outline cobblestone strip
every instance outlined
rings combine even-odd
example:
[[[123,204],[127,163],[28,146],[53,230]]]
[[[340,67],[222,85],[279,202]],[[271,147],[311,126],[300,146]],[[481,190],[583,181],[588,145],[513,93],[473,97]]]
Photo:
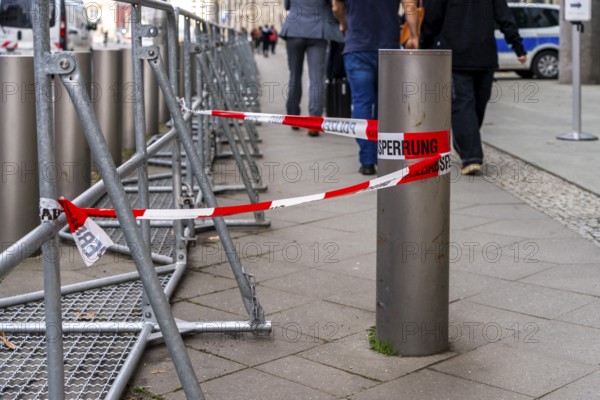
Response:
[[[539,168],[538,166],[514,157],[488,145],[484,145],[486,160],[482,168],[483,179],[496,184],[545,214],[560,222],[600,247],[600,196],[567,181]]]

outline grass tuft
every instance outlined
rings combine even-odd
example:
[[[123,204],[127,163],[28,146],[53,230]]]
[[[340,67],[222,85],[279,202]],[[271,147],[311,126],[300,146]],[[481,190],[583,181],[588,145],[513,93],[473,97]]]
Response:
[[[368,337],[371,349],[379,353],[390,356],[394,356],[398,355],[398,351],[395,350],[392,344],[388,341],[382,342],[377,339],[376,330],[376,326],[370,326],[368,333]]]

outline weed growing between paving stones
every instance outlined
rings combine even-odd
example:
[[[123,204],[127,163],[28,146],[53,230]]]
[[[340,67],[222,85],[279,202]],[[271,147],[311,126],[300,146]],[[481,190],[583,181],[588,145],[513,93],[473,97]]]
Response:
[[[124,399],[129,400],[164,400],[164,397],[155,394],[149,391],[141,385],[136,387],[130,387],[128,392],[123,396]]]
[[[392,345],[389,341],[383,342],[379,341],[376,336],[376,327],[372,325],[369,329],[368,337],[371,349],[379,353],[390,356],[395,356],[399,353],[394,349]]]

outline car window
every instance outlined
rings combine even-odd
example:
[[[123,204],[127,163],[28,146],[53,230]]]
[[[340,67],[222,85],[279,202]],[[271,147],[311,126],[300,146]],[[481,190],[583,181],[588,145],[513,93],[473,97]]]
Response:
[[[531,27],[538,28],[545,28],[554,26],[558,25],[558,20],[553,16],[552,10],[540,8],[528,8],[527,12],[529,15],[529,20],[531,24]]]
[[[511,7],[511,10],[515,19],[518,28],[520,29],[525,28],[529,28],[527,15],[524,8],[518,7]]]

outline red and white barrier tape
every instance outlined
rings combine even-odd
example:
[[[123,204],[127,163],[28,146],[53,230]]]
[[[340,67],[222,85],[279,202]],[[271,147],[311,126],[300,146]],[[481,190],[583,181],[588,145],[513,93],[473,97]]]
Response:
[[[450,153],[442,153],[425,159],[405,168],[377,178],[354,185],[331,191],[311,195],[278,200],[232,206],[225,206],[214,208],[184,209],[133,209],[132,213],[136,219],[154,220],[180,220],[224,216],[289,207],[342,196],[375,191],[414,181],[447,174],[450,169]],[[115,209],[79,208],[65,198],[61,198],[59,202],[66,214],[70,229],[74,236],[79,250],[88,266],[96,262],[112,243],[110,239],[99,226],[92,221],[90,217],[105,218],[116,218]],[[53,210],[48,214],[55,215]]]
[[[378,120],[320,117],[271,114],[217,110],[193,110],[188,108],[182,98],[178,100],[183,113],[189,112],[198,115],[205,115],[250,121],[263,123],[293,126],[319,132],[366,140],[379,141],[379,158],[398,159],[407,159],[428,157],[440,153],[450,152],[450,130],[427,132],[378,133]]]

